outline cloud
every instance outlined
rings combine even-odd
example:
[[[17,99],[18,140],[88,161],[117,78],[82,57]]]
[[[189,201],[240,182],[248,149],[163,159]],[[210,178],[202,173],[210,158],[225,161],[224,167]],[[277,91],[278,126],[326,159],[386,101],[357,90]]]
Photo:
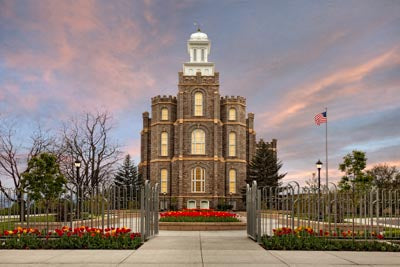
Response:
[[[325,103],[329,100],[335,98],[343,98],[362,93],[363,87],[358,86],[354,86],[354,83],[359,82],[370,73],[378,68],[382,68],[388,65],[396,65],[400,64],[400,58],[399,49],[397,47],[389,51],[371,59],[366,62],[356,66],[337,70],[314,81],[289,90],[282,101],[280,101],[274,112],[273,117],[270,111],[259,115],[260,119],[267,118],[264,125],[267,125],[271,127],[277,127],[285,123],[291,117],[303,111],[311,105],[315,105],[317,103]],[[332,86],[336,86],[336,90],[331,91],[321,98],[320,93]]]
[[[8,38],[6,46],[0,46],[0,54],[4,59],[5,67],[10,71],[22,73],[21,81],[32,83],[46,93],[39,96],[42,102],[48,99],[57,99],[57,102],[63,105],[62,111],[64,114],[66,109],[72,111],[102,107],[118,112],[130,107],[142,104],[141,98],[148,98],[153,94],[159,94],[155,76],[162,66],[157,66],[157,61],[165,61],[166,54],[153,58],[148,55],[157,54],[174,40],[172,31],[161,31],[158,26],[153,4],[149,1],[144,5],[146,13],[142,19],[151,25],[150,33],[142,26],[143,22],[140,17],[128,16],[104,17],[108,9],[116,8],[110,5],[101,5],[95,1],[78,1],[73,4],[65,1],[42,1],[38,3],[29,2],[24,8],[30,17],[16,17],[6,18],[7,24],[11,29],[15,28],[20,35],[30,35],[35,32],[29,43],[23,44],[19,38]],[[116,6],[118,13],[123,9],[131,9],[140,10],[140,5],[136,8],[129,2],[119,2]],[[29,91],[31,86],[19,85]],[[18,109],[18,105],[13,108]]]

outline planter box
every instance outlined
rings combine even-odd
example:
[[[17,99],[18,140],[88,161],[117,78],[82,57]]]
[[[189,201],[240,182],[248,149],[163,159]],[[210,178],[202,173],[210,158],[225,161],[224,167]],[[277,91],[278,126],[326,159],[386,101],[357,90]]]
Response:
[[[246,230],[246,223],[242,222],[159,222],[159,230],[184,231],[211,231],[232,230]]]

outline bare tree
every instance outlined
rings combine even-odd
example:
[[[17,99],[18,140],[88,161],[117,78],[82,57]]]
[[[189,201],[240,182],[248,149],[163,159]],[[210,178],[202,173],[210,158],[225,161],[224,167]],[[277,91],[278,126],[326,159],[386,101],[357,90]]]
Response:
[[[48,132],[43,131],[40,125],[38,125],[37,129],[31,134],[30,139],[27,143],[27,147],[23,147],[24,140],[16,141],[16,131],[13,123],[6,122],[4,119],[1,124],[0,133],[0,173],[4,177],[11,179],[12,185],[16,191],[22,191],[21,184],[22,173],[28,171],[28,162],[30,159],[43,152],[49,152],[53,153],[55,150],[55,138],[51,136]],[[0,178],[0,189],[9,200],[16,201],[15,197],[8,193],[6,186]]]
[[[305,182],[306,186],[311,189],[314,190],[318,189],[318,179],[316,178],[316,174],[314,173],[312,173],[312,177],[311,177],[307,180]]]
[[[121,153],[118,145],[112,140],[111,135],[112,127],[110,115],[106,112],[99,112],[96,114],[87,113],[80,117],[71,119],[67,124],[64,124],[62,138],[62,157],[61,164],[63,172],[70,183],[69,188],[73,190],[81,189],[83,194],[92,188],[96,188],[111,179],[115,166],[116,162],[120,160]],[[75,173],[74,160],[79,160],[81,163],[81,172],[79,176]]]
[[[32,134],[29,141],[24,142],[23,138],[16,142],[17,136],[14,124],[2,118],[0,126],[0,190],[7,199],[13,202],[17,202],[20,206],[20,221],[25,221],[25,201],[23,195],[23,190],[21,180],[24,173],[29,171],[28,162],[34,157],[43,152],[48,152],[53,153],[55,148],[55,139],[50,135],[48,131],[43,131],[39,124],[36,130]],[[4,184],[3,177],[11,179],[11,185],[8,186],[11,190]],[[27,147],[22,146],[25,143]]]

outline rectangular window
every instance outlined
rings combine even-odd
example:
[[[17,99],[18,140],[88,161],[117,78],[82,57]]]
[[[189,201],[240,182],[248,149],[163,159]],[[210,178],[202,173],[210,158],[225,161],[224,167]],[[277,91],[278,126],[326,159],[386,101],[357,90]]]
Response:
[[[162,108],[161,111],[161,120],[168,120],[168,109],[166,108]]]
[[[231,193],[235,194],[236,192],[236,170],[232,169],[229,172],[229,193]]]
[[[205,55],[204,51],[205,53],[204,49],[201,49],[201,61],[204,62],[205,61],[205,57],[203,56]]]
[[[197,61],[197,49],[193,49],[193,60],[196,61]]]
[[[194,115],[197,116],[203,116],[203,94],[201,92],[197,92],[195,95],[194,100],[195,100],[194,111]]]
[[[232,132],[229,135],[229,146],[228,155],[231,156],[236,156],[236,133]]]
[[[229,120],[233,121],[236,120],[236,109],[234,108],[230,108],[229,111]]]
[[[161,135],[161,156],[168,156],[168,133],[166,132],[162,132]]]
[[[167,169],[162,169],[161,171],[161,175],[160,179],[161,183],[161,193],[167,193],[168,191],[168,173]]]
[[[194,168],[196,169],[192,169],[192,174],[191,172],[192,178],[192,192],[204,192],[205,190],[205,170],[199,167]]]

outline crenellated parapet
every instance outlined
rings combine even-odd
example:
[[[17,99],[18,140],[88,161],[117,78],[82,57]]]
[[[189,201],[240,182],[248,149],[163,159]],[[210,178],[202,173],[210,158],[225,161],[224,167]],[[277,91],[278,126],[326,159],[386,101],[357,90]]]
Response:
[[[220,105],[233,104],[237,104],[246,105],[246,98],[241,96],[223,96],[225,97],[221,97],[220,103],[222,104]]]
[[[161,96],[159,95],[151,98],[152,105],[163,104],[169,103],[170,104],[177,104],[177,97],[175,96],[170,95],[168,96],[165,95]]]
[[[179,72],[179,85],[198,85],[196,84],[203,85],[218,85],[219,83],[219,72],[215,72],[213,76],[202,76],[200,72],[197,72],[195,76],[189,76],[183,75],[183,72]]]

